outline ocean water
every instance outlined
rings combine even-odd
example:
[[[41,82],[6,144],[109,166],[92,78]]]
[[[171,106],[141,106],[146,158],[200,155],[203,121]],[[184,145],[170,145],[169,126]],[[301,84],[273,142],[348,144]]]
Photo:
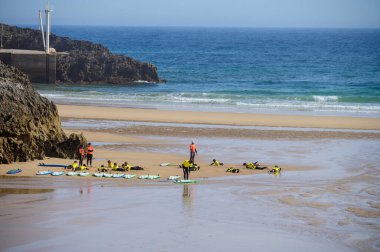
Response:
[[[107,47],[114,53],[128,55],[142,61],[150,62],[156,65],[160,77],[168,81],[164,84],[142,83],[115,85],[108,84],[84,85],[47,85],[37,84],[36,88],[41,94],[58,103],[72,103],[130,107],[148,107],[152,108],[259,113],[322,114],[380,117],[380,29],[269,29],[247,28],[214,28],[106,27],[56,26],[51,29],[54,34],[101,43]]]

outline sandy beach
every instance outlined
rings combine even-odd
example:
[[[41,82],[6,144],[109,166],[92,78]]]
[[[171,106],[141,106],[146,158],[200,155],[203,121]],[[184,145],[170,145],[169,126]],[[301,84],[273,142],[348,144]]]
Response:
[[[380,118],[326,117],[298,116],[221,113],[182,111],[167,111],[143,109],[65,105],[58,105],[59,113],[63,122],[64,129],[67,134],[74,133],[82,133],[91,142],[100,143],[96,147],[96,153],[93,165],[89,172],[95,172],[102,165],[106,165],[107,159],[120,164],[126,161],[130,164],[144,167],[145,171],[135,171],[134,174],[159,174],[163,179],[173,175],[182,175],[182,169],[177,167],[188,158],[188,145],[192,139],[203,138],[223,139],[227,138],[261,140],[275,140],[286,139],[290,140],[337,139],[380,139],[380,132],[372,131],[380,128]],[[201,166],[200,170],[192,173],[191,178],[203,178],[238,175],[224,171],[229,167],[233,167],[241,169],[239,175],[262,174],[269,170],[250,170],[241,165],[245,162],[252,162],[259,161],[262,165],[272,168],[277,160],[259,160],[253,155],[252,159],[243,159],[237,162],[227,162],[223,160],[223,155],[213,156],[214,150],[209,153],[203,151],[200,145],[200,152],[196,159],[196,163]],[[37,176],[36,172],[44,169],[37,164],[43,163],[71,165],[74,160],[52,158],[48,157],[44,160],[37,160],[24,163],[15,163],[7,165],[1,165],[0,174],[4,175],[9,169],[20,168],[25,171],[11,176]],[[294,171],[318,169],[318,165],[300,165],[295,162],[281,165],[288,171]],[[114,121],[152,123],[148,125],[134,124],[125,126],[105,127],[96,127],[99,122],[107,123],[112,126]],[[84,120],[84,125],[80,126],[74,125],[65,128],[65,123],[74,120]],[[223,162],[224,166],[215,167],[209,165],[214,157]],[[272,130],[256,128],[242,128],[238,126],[258,126],[271,127]],[[362,131],[332,131],[328,129],[358,130]],[[169,146],[173,146],[177,151],[164,151]],[[160,163],[170,163],[174,166],[161,167]],[[63,170],[60,168],[46,168],[56,171]],[[296,128],[310,128],[305,131]],[[169,123],[164,126],[158,123]],[[289,129],[282,129],[285,127],[293,127]],[[256,151],[253,145],[251,151]],[[192,127],[193,124],[201,126]],[[216,128],[211,125],[221,126]],[[320,127],[326,130],[321,131]]]
[[[74,246],[62,246],[66,238],[79,244],[80,231],[90,235],[89,242],[80,246],[86,251],[97,248],[108,249],[114,241],[97,242],[98,235],[91,230],[124,230],[128,236],[125,240],[119,231],[114,239],[124,240],[123,244],[134,252],[146,247],[152,250],[173,251],[189,240],[192,244],[182,251],[188,251],[197,247],[227,251],[245,251],[253,249],[267,249],[281,252],[284,246],[293,251],[321,251],[379,251],[380,237],[378,184],[379,172],[377,168],[380,135],[378,118],[323,117],[272,115],[251,115],[227,113],[216,113],[63,105],[57,105],[65,133],[82,133],[95,147],[93,167],[88,170],[92,173],[109,159],[119,164],[127,160],[132,165],[142,166],[146,170],[123,173],[161,175],[159,180],[117,179],[86,177],[66,177],[36,176],[36,172],[43,169],[37,165],[42,162],[49,164],[70,164],[75,160],[50,158],[0,166],[1,184],[1,208],[0,251],[41,251],[48,250],[63,251]],[[190,177],[199,180],[199,185],[179,186],[167,180],[170,175],[182,175],[182,170],[176,166],[188,158],[188,148],[191,140],[195,140],[198,150],[195,162],[202,167],[199,171],[191,172]],[[251,170],[244,168],[241,163],[258,161],[263,165],[270,167],[277,164],[284,169],[280,176],[267,175],[267,170]],[[21,241],[12,235],[22,223],[29,223],[20,234],[27,237]],[[209,166],[213,157],[226,164],[218,167]],[[21,168],[23,172],[13,175],[5,175],[6,171],[14,168]],[[240,168],[240,173],[234,174],[224,171],[229,167]],[[278,243],[268,243],[274,233]],[[37,215],[42,210],[50,221]],[[253,246],[244,241],[255,237]],[[186,233],[187,238],[176,236],[177,232]],[[174,166],[161,167],[160,163],[170,163]],[[65,228],[60,227],[63,222],[72,223]],[[6,228],[8,224],[14,227],[9,233]],[[141,228],[141,223],[148,224],[149,228]],[[64,168],[50,168],[58,172]],[[152,241],[150,245],[146,245],[146,239]],[[24,210],[28,205],[34,208]],[[88,216],[86,220],[78,216]],[[224,242],[230,239],[235,243]]]
[[[139,109],[131,108],[99,107],[67,105],[58,105],[59,114],[63,118],[97,119],[106,120],[121,120],[145,122],[161,122],[180,123],[229,125],[248,126],[288,127],[309,128],[344,129],[380,130],[380,118],[352,117],[320,116],[278,115],[233,113],[211,112],[180,111],[170,110]]]

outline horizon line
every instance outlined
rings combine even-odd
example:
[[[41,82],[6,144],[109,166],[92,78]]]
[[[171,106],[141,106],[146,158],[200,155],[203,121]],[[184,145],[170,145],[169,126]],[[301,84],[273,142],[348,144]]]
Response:
[[[84,25],[78,24],[55,24],[51,27],[57,26],[80,27],[122,27],[145,28],[224,28],[237,29],[235,28],[256,29],[380,29],[380,27],[356,27],[336,26],[332,27],[320,26],[201,26],[179,25],[125,25],[103,24],[88,24]],[[28,26],[40,26],[37,24],[9,24],[0,22],[2,24],[13,26],[19,26],[23,27]]]

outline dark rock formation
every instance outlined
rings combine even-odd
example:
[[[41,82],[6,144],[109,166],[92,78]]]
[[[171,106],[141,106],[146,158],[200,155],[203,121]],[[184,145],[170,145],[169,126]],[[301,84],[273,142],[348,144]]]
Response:
[[[54,103],[45,98],[40,96],[33,88],[27,76],[15,68],[7,66],[0,61],[0,163],[9,163],[19,161],[25,161],[37,159],[41,159],[45,156],[65,158],[73,158],[80,144],[86,144],[86,139],[81,135],[72,134],[68,138],[61,128],[61,124],[56,107]]]
[[[135,82],[140,80],[150,82],[166,82],[159,78],[156,67],[149,63],[142,63],[132,58],[122,55],[117,55],[113,54],[105,47],[101,45],[86,41],[73,40],[66,37],[60,37],[52,34],[50,38],[50,47],[54,48],[58,52],[67,52],[67,54],[57,54],[57,82],[68,83],[128,83]],[[26,28],[21,28],[13,26],[3,25],[4,29],[3,42],[3,48],[9,49],[43,50],[43,44],[40,31]]]

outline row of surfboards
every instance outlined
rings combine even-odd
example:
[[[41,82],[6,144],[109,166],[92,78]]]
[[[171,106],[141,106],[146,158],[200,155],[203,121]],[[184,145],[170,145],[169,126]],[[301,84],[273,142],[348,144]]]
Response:
[[[121,178],[130,179],[136,177],[136,175],[132,174],[125,174],[117,173],[115,174],[99,172],[96,172],[91,175],[95,177],[116,178]],[[194,180],[181,180],[179,175],[173,175],[175,176],[170,176],[166,179],[174,181],[176,183],[197,183],[200,181]],[[63,171],[54,171],[48,170],[46,171],[39,171],[35,174],[38,175],[43,175],[60,176],[66,173]],[[90,172],[75,172],[71,171],[66,174],[68,176],[79,176],[83,177],[90,176]],[[151,180],[158,179],[161,177],[158,175],[141,175],[137,177],[139,178],[137,179],[149,179]],[[14,169],[7,171],[7,174],[16,174],[22,172],[22,169]]]
[[[95,177],[116,178],[121,178],[130,179],[136,177],[136,175],[134,174],[129,174],[115,173],[115,174],[99,172],[96,172],[91,175]],[[174,181],[176,183],[198,183],[198,181],[196,180],[182,180],[180,179],[181,177],[177,175],[173,176],[170,176],[166,179]],[[35,174],[40,175],[45,175],[60,176],[64,174],[64,171],[53,171],[49,170],[47,171],[39,171]],[[83,177],[90,176],[90,172],[75,172],[71,171],[66,174],[68,176],[79,176]],[[141,179],[149,179],[151,180],[158,179],[161,177],[158,175],[141,175],[136,178]]]
[[[133,174],[129,174],[115,173],[115,174],[99,172],[96,172],[91,175],[95,177],[118,178],[125,178],[130,179],[135,177],[137,176]],[[63,171],[54,171],[48,170],[46,171],[39,171],[35,174],[38,175],[45,175],[60,176],[66,173]],[[79,176],[83,177],[90,176],[90,172],[75,172],[71,171],[66,174],[68,176]],[[158,175],[141,175],[137,178],[142,179],[158,179],[161,177]],[[181,177],[179,176],[170,176],[169,180],[170,179],[178,179]]]

